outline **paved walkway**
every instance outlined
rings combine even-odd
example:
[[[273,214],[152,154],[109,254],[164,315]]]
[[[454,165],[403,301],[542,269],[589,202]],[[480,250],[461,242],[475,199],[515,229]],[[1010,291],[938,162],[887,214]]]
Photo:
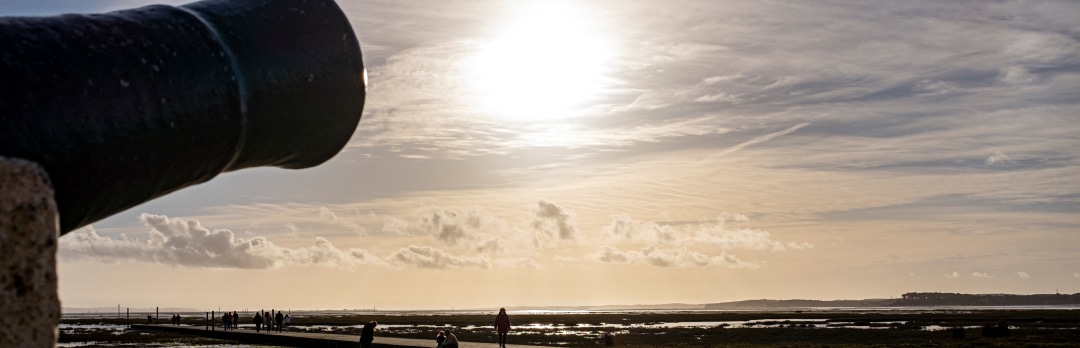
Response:
[[[183,326],[140,324],[133,324],[131,328],[168,331],[214,338],[234,340],[247,343],[302,347],[325,347],[330,348],[359,347],[359,336],[327,333],[293,332],[261,332],[257,333],[252,330],[244,329],[224,331],[219,327],[214,331],[206,330],[204,326]],[[423,347],[430,348],[435,346],[434,339],[427,340],[376,336],[373,347]],[[495,343],[460,342],[460,348],[487,348],[498,347]],[[507,344],[507,348],[537,348],[543,346],[528,346]]]

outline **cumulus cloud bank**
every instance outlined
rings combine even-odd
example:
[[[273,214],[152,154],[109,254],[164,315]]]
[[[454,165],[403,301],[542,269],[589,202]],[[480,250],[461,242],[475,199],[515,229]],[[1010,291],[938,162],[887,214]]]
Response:
[[[326,222],[332,224],[342,226],[359,235],[366,235],[366,229],[358,224],[347,219],[340,217],[334,212],[322,205],[319,212],[320,217]]]
[[[383,232],[396,235],[430,236],[448,246],[465,246],[476,252],[496,253],[505,250],[507,242],[499,235],[506,233],[511,230],[507,222],[495,216],[486,210],[476,207],[461,212],[437,207],[429,207],[424,213],[411,220],[405,220],[389,216],[384,219]]]
[[[612,214],[612,221],[601,229],[611,240],[620,240],[635,241],[667,245],[694,245],[705,244],[727,249],[767,250],[778,251],[812,249],[814,244],[804,242],[782,242],[773,239],[770,233],[766,231],[742,227],[732,228],[727,227],[727,221],[744,222],[749,221],[745,215],[726,213],[714,220],[708,220],[695,224],[683,224],[679,225],[663,224],[652,221],[634,220],[628,214]]]
[[[263,237],[245,238],[236,237],[232,231],[225,229],[210,230],[194,219],[175,218],[143,213],[138,220],[150,229],[145,238],[131,238],[125,235],[118,238],[101,236],[91,226],[72,232],[60,239],[60,258],[71,260],[96,260],[106,262],[140,262],[195,267],[257,269],[268,269],[286,266],[323,266],[350,268],[363,264],[374,264],[383,262],[363,249],[339,249],[323,237],[316,237],[314,245],[300,248],[290,248],[279,246]]]
[[[579,238],[580,233],[573,219],[573,213],[554,203],[545,199],[539,199],[536,206],[532,210],[533,215],[531,224],[538,237],[542,236],[551,238],[557,240],[575,240]]]
[[[242,238],[227,229],[210,230],[195,219],[175,218],[143,213],[138,220],[150,230],[145,235],[134,239],[125,235],[114,238],[101,235],[91,226],[74,231],[60,239],[60,258],[71,261],[90,260],[105,262],[136,262],[191,267],[252,269],[272,269],[290,266],[322,266],[350,269],[363,265],[373,265],[393,267],[412,267],[437,269],[473,268],[477,269],[504,268],[542,268],[534,259],[519,257],[492,260],[488,255],[460,256],[428,246],[412,245],[398,250],[382,258],[362,249],[354,248],[340,249],[324,237],[315,237],[313,245],[299,248],[291,248],[278,245],[264,237]],[[477,247],[472,250],[481,252],[503,248],[501,238],[479,239]],[[475,221],[470,223],[466,218],[466,225],[478,225]]]
[[[405,266],[409,265],[424,268],[437,269],[460,268],[472,268],[487,269],[492,267],[492,263],[486,256],[468,257],[463,257],[455,256],[440,250],[426,246],[411,245],[395,252],[387,258],[392,263],[399,266]]]
[[[739,223],[749,222],[749,218],[744,214],[724,212],[714,220],[704,220],[698,223],[669,224],[652,221],[635,220],[627,214],[612,214],[612,221],[600,230],[608,242],[617,243],[644,244],[649,245],[640,250],[623,251],[613,246],[605,246],[593,257],[603,263],[646,264],[661,267],[684,267],[717,266],[756,269],[762,266],[762,262],[751,262],[742,260],[726,251],[735,249],[773,251],[801,250],[814,248],[812,244],[805,242],[783,242],[774,240],[769,232],[745,227],[727,228],[728,222]],[[689,248],[707,246],[723,249],[718,255],[706,255]]]
[[[593,256],[598,260],[606,263],[629,264],[643,264],[661,267],[675,267],[684,268],[689,267],[722,266],[732,268],[748,268],[755,269],[761,267],[758,263],[742,261],[736,257],[725,252],[713,257],[687,249],[683,247],[662,248],[654,246],[650,246],[640,250],[634,250],[624,251],[612,246],[605,246]]]

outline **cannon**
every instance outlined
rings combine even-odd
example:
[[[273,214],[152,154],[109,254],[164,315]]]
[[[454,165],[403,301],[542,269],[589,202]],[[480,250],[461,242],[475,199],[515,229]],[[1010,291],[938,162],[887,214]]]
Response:
[[[180,6],[156,5],[101,14],[0,18],[0,157],[20,158],[38,163],[49,175],[59,213],[59,232],[63,234],[178,189],[208,181],[220,173],[261,166],[304,168],[320,164],[341,151],[359,123],[366,93],[366,76],[358,40],[344,14],[332,0],[208,0]]]

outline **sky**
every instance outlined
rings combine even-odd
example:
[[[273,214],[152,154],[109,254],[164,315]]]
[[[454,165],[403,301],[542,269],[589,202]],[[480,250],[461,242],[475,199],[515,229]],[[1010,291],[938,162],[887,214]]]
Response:
[[[344,150],[322,166],[302,170],[244,169],[160,198],[61,237],[59,255],[60,295],[64,307],[299,308],[433,309],[723,302],[750,299],[838,299],[893,298],[914,291],[1033,294],[1080,292],[1080,110],[1080,3],[1065,1],[515,1],[458,0],[436,1],[339,1],[358,35],[370,79],[362,121]],[[21,15],[99,12],[147,5],[150,1],[3,0],[0,15]]]

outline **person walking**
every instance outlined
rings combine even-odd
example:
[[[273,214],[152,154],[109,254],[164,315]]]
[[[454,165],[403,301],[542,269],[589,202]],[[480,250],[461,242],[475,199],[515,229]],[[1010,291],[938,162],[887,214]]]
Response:
[[[270,313],[271,312],[263,312],[264,319],[265,325],[266,333],[268,333],[272,331],[273,322],[273,318]]]
[[[227,312],[225,312],[222,316],[222,327],[224,331],[228,331],[230,322],[230,318],[231,314]]]
[[[280,311],[279,310],[275,316],[276,328],[277,333],[278,332],[282,332],[282,328],[284,321],[284,314]]]
[[[286,314],[284,318],[284,321],[285,331],[288,332],[290,331],[291,319],[290,315],[288,314]]]
[[[454,334],[452,333],[450,328],[443,330],[446,337],[443,343],[443,348],[458,348],[459,344],[458,340]]]
[[[262,323],[263,323],[263,319],[262,315],[258,312],[257,311],[253,319],[253,322],[256,328],[257,333],[260,332]]]
[[[506,312],[506,308],[500,308],[499,312],[495,319],[495,323],[494,326],[497,332],[498,336],[498,343],[501,348],[505,348],[507,336],[509,331],[511,327],[510,320]]]
[[[233,328],[235,329],[239,327],[240,318],[237,312],[235,311],[232,312],[232,316]]]
[[[372,345],[374,338],[374,332],[377,325],[377,321],[372,321],[366,324],[365,324],[362,330],[360,338],[360,346],[363,348],[368,348]]]

